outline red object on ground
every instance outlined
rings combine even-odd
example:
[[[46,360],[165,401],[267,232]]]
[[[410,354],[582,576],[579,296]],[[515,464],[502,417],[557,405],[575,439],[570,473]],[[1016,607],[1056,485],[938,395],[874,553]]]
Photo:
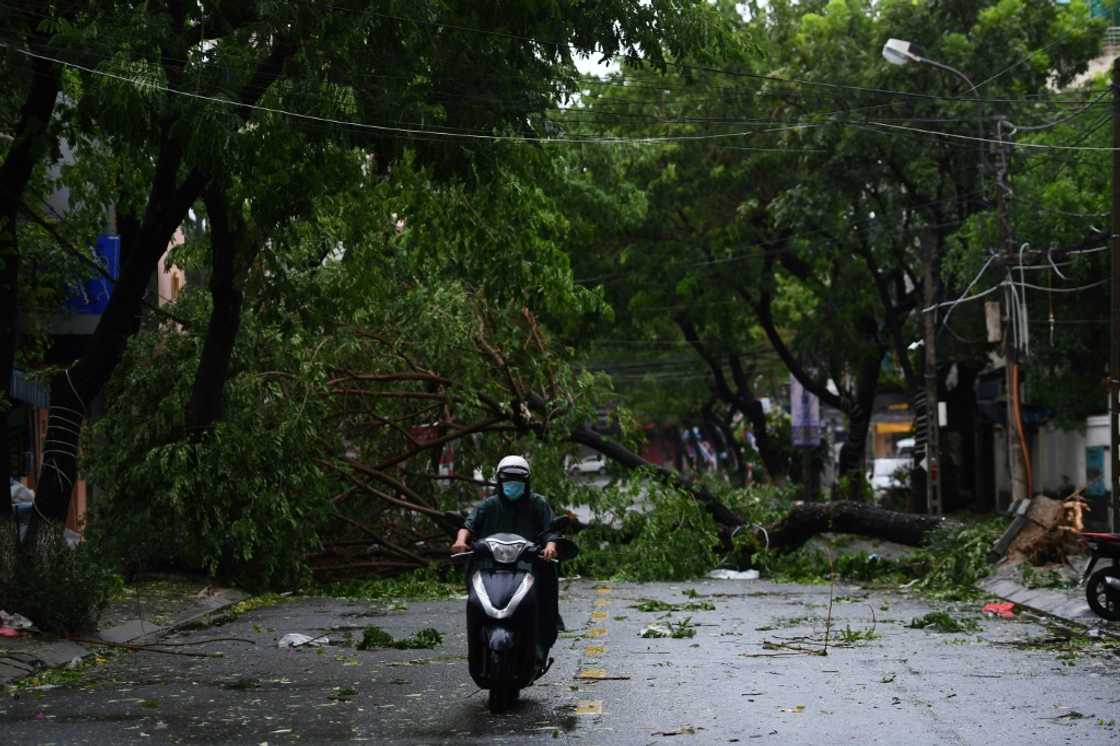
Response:
[[[997,616],[1006,619],[1014,619],[1013,608],[1014,610],[1014,604],[1010,602],[990,602],[983,607],[981,611],[982,614]]]
[[[11,638],[23,636],[26,632],[22,630],[7,626],[0,626],[0,637],[7,637]]]

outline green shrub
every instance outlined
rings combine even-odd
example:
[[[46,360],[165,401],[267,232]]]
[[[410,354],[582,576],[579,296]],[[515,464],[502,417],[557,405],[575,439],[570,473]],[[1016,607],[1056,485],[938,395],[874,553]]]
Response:
[[[49,526],[43,528],[34,544],[17,546],[10,526],[0,526],[0,567],[4,568],[0,581],[0,606],[6,611],[22,614],[43,629],[61,633],[70,633],[92,628],[113,594],[123,584],[104,548],[91,542],[83,542],[72,548],[65,543],[60,530]]]

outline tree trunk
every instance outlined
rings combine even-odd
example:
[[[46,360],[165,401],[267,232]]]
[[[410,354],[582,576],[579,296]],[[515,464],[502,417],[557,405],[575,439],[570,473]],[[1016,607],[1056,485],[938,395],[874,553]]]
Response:
[[[18,293],[19,257],[15,211],[6,206],[0,216],[0,376],[2,376],[4,396],[0,396],[0,467],[0,483],[8,486],[11,473],[11,448],[8,423],[11,400],[10,384],[18,341]],[[6,491],[0,499],[0,521],[12,514],[12,506]]]
[[[857,384],[854,404],[848,409],[849,425],[848,434],[839,456],[838,476],[847,476],[857,485],[864,466],[866,444],[874,402],[881,370],[882,358],[885,351],[881,348],[876,348],[879,354],[873,356],[868,356],[861,367]]]
[[[745,370],[739,357],[735,355],[729,355],[730,368],[736,385],[737,402],[736,407],[751,422],[751,431],[754,435],[756,447],[770,480],[776,484],[784,484],[789,470],[789,465],[780,447],[771,436],[762,403],[756,396],[747,370]]]
[[[19,282],[20,256],[17,223],[22,201],[35,166],[49,152],[50,124],[60,88],[60,66],[48,61],[32,57],[30,64],[30,82],[27,94],[20,112],[11,146],[0,170],[0,380],[5,401],[10,402],[10,383],[19,341]],[[8,486],[10,475],[10,445],[7,426],[8,406],[0,403],[0,425],[4,429],[0,439],[0,481]],[[0,501],[0,516],[9,516],[12,509],[6,493]],[[33,38],[39,43],[46,43],[47,37],[34,33]]]
[[[237,221],[233,227],[227,213],[224,194],[220,189],[206,194],[206,202],[211,224],[212,272],[210,280],[212,307],[206,336],[186,412],[186,426],[192,437],[197,437],[210,429],[222,417],[224,409],[224,389],[229,373],[234,345],[240,328],[243,295],[239,282],[237,267],[238,247],[246,238],[243,222]]]
[[[741,446],[735,438],[730,426],[715,412],[713,400],[709,400],[702,408],[704,426],[717,450],[717,464],[727,468],[729,477],[738,485],[744,484],[746,471]]]
[[[789,465],[783,453],[769,432],[766,418],[761,401],[753,400],[746,407],[741,410],[751,423],[756,447],[766,471],[772,482],[779,484],[784,483],[788,475]]]
[[[921,546],[935,528],[957,525],[942,516],[916,515],[882,509],[862,503],[841,500],[821,503],[797,503],[787,515],[768,529],[769,545],[772,549],[792,550],[801,546],[812,537],[822,532],[851,533],[886,540],[910,546]]]
[[[50,415],[36,501],[38,509],[32,517],[32,532],[37,532],[40,517],[60,524],[66,518],[77,469],[77,456],[81,430],[89,405],[104,387],[124,354],[128,341],[139,329],[144,298],[157,264],[190,206],[197,197],[204,183],[200,174],[192,172],[181,187],[173,181],[180,162],[178,149],[165,142],[144,223],[137,232],[122,234],[122,256],[126,258],[108,304],[83,356],[52,380]]]

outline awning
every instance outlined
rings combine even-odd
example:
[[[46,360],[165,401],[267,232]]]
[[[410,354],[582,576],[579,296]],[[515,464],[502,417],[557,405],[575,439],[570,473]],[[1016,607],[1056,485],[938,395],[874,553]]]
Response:
[[[910,420],[905,422],[881,422],[875,423],[874,428],[875,432],[880,434],[897,433],[909,433],[913,428],[913,424]]]
[[[9,392],[12,399],[23,402],[31,406],[43,408],[49,407],[50,399],[49,390],[30,379],[23,371],[14,368],[10,379]]]

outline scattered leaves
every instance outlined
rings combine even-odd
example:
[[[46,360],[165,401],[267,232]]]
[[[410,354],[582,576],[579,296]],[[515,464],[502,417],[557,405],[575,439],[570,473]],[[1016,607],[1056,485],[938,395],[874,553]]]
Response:
[[[433,628],[425,628],[408,637],[396,640],[390,634],[376,625],[364,628],[362,640],[356,646],[358,650],[367,650],[375,648],[412,649],[429,649],[434,648],[441,644],[443,638],[441,633]]]
[[[978,631],[980,627],[977,621],[970,619],[956,619],[946,612],[942,611],[935,611],[913,619],[908,627],[914,629],[927,629],[942,633],[961,633]]]

